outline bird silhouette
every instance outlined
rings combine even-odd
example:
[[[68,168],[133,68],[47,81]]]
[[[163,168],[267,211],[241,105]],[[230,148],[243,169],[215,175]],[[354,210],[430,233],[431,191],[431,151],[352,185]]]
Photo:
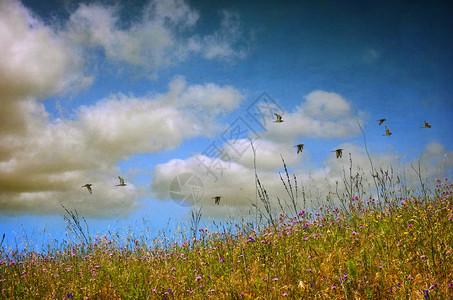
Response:
[[[118,176],[119,180],[120,180],[120,184],[114,186],[126,186],[125,182],[124,184],[124,179],[122,177]]]
[[[282,116],[276,113],[274,113],[277,118],[274,122],[278,123],[285,122],[282,120]]]
[[[92,187],[91,189],[92,184],[86,184],[80,187],[86,187],[90,194],[92,194]]]
[[[303,151],[304,144],[299,144],[293,147],[297,147],[297,155],[298,153]]]
[[[341,158],[342,156],[342,150],[344,149],[337,149],[330,152],[336,152],[336,158]]]
[[[384,136],[388,136],[392,135],[392,131],[391,133],[387,126],[385,126],[386,133],[382,135]]]
[[[426,124],[422,127],[419,128],[431,128],[432,127],[425,119],[424,123]]]
[[[379,121],[379,126],[385,121],[388,119],[383,118],[376,121]]]
[[[215,200],[215,204],[217,205],[221,204],[220,203],[221,196],[217,196],[210,198]]]

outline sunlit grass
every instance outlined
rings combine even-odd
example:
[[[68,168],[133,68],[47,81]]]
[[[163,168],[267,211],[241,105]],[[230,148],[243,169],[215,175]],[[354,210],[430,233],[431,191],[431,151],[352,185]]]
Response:
[[[182,237],[183,242],[168,243],[164,238],[150,242],[135,237],[135,233],[115,234],[93,238],[90,243],[68,242],[63,249],[54,247],[43,253],[28,252],[20,253],[2,248],[0,264],[0,298],[7,299],[184,299],[188,298],[201,299],[276,299],[280,298],[311,299],[451,299],[453,294],[453,211],[452,184],[439,180],[433,193],[429,195],[394,198],[384,208],[371,199],[348,198],[348,210],[325,205],[310,213],[301,211],[297,216],[276,215],[273,225],[255,224],[244,222],[211,232],[203,227],[197,231],[197,239]]]

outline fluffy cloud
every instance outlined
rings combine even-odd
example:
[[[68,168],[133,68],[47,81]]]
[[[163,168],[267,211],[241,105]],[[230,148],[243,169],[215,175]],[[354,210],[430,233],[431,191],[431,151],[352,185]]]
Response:
[[[31,112],[30,98],[37,99],[63,92],[67,89],[82,88],[90,84],[92,79],[82,74],[82,62],[80,58],[65,41],[64,39],[34,16],[17,1],[0,1],[0,116],[0,133],[18,133],[28,130],[23,118]]]
[[[241,58],[245,56],[244,47],[240,46],[241,37],[239,16],[224,11],[219,29],[211,34],[204,36],[193,34],[192,30],[199,18],[199,13],[193,9],[183,0],[173,0],[169,1],[155,0],[148,3],[140,19],[127,26],[122,26],[119,14],[120,6],[107,6],[99,4],[81,4],[76,11],[72,13],[66,27],[68,38],[78,44],[91,48],[101,49],[111,61],[124,62],[132,66],[142,68],[145,73],[155,77],[159,69],[170,66],[187,59],[189,55],[199,54],[208,59]]]
[[[126,187],[116,188],[118,169],[114,166],[118,161],[137,153],[150,153],[173,149],[186,139],[197,136],[210,134],[216,127],[213,122],[217,113],[230,111],[238,106],[243,96],[231,87],[212,84],[190,86],[183,78],[176,78],[170,85],[168,93],[143,98],[121,95],[113,95],[93,105],[80,108],[75,120],[62,120],[50,121],[43,106],[35,101],[23,102],[28,104],[23,121],[27,128],[21,135],[1,136],[3,142],[0,146],[2,157],[0,164],[0,202],[4,210],[30,211],[35,213],[44,212],[55,212],[60,210],[59,203],[64,203],[67,208],[75,208],[87,214],[100,216],[107,215],[112,209],[117,210],[119,214],[126,213],[135,207],[135,198],[141,193],[129,181]],[[93,195],[89,194],[86,189],[80,187],[88,182],[93,184]],[[199,113],[210,116],[206,118],[199,118]]]
[[[169,199],[170,182],[179,174],[189,172],[199,177],[203,183],[203,196],[195,205],[202,206],[205,214],[212,215],[245,214],[247,208],[250,208],[252,203],[256,203],[255,172],[253,165],[253,157],[249,154],[250,148],[241,158],[227,161],[198,155],[185,160],[174,159],[155,168],[152,185],[154,196],[163,199]],[[325,203],[326,197],[330,195],[336,206],[340,204],[336,192],[343,200],[345,192],[344,177],[349,182],[350,155],[352,159],[352,177],[359,176],[367,197],[376,197],[376,190],[372,176],[370,161],[363,147],[353,143],[344,143],[337,146],[343,149],[343,157],[337,159],[334,153],[326,154],[323,168],[311,166],[305,162],[301,164],[298,155],[293,151],[284,155],[285,161],[291,171],[290,177],[293,181],[292,173],[296,174],[298,185],[298,200],[299,209],[304,208],[302,189],[306,199],[306,208],[315,207]],[[270,141],[258,140],[254,142],[257,149],[257,173],[270,198],[275,211],[279,209],[278,196],[285,207],[285,201],[290,202],[289,198],[278,173],[286,180],[280,156],[282,145],[272,147]],[[411,164],[417,166],[418,160],[405,161],[393,152],[373,153],[371,156],[375,172],[388,172],[395,184],[397,175],[401,180],[401,184],[393,185],[388,185],[388,192],[395,192],[403,194],[403,185],[418,189],[419,185],[417,174],[410,168]],[[441,177],[453,165],[450,159],[453,152],[448,152],[441,144],[434,143],[427,145],[421,162],[423,179],[433,183],[434,178]],[[216,206],[211,198],[217,195],[222,195],[221,206]],[[285,148],[290,148],[291,144],[287,144]],[[295,185],[292,180],[293,190]]]
[[[168,92],[151,98],[138,98],[120,94],[101,101],[91,107],[81,107],[79,115],[80,126],[84,128],[89,143],[92,148],[108,151],[108,155],[115,159],[135,153],[145,153],[156,152],[175,148],[185,139],[203,135],[209,135],[217,126],[214,122],[215,117],[221,112],[225,113],[230,111],[238,106],[243,97],[240,93],[230,86],[220,86],[210,83],[203,85],[195,85],[189,86],[183,78],[178,77],[170,83]]]
[[[283,114],[284,123],[267,123],[265,136],[270,139],[280,141],[289,139],[294,140],[298,137],[302,137],[323,138],[323,139],[349,137],[355,136],[359,131],[355,114],[351,108],[351,104],[345,99],[338,94],[330,92],[321,91],[317,90],[312,92],[305,97],[306,101],[296,108],[294,111]],[[363,123],[364,114],[358,111],[358,118]]]
[[[92,79],[83,74],[84,60],[72,42],[103,48],[110,59],[124,61],[130,64],[159,66],[162,58],[172,61],[177,54],[168,52],[175,46],[186,45],[175,35],[179,28],[188,29],[196,23],[199,16],[182,1],[155,1],[149,4],[142,21],[134,24],[126,30],[121,30],[115,8],[96,5],[80,5],[78,10],[72,15],[65,31],[56,31],[35,17],[17,1],[0,1],[0,204],[2,211],[40,213],[52,213],[61,211],[60,202],[70,209],[76,208],[87,215],[108,216],[114,209],[119,215],[126,214],[136,206],[135,200],[143,191],[133,185],[124,174],[127,186],[117,188],[119,169],[115,163],[137,153],[151,153],[175,148],[185,140],[197,136],[209,135],[217,128],[214,120],[218,114],[230,112],[239,105],[244,96],[232,87],[207,83],[203,85],[190,85],[180,76],[171,81],[167,93],[143,97],[122,94],[112,95],[92,105],[80,107],[72,120],[62,119],[51,120],[41,101],[47,97],[76,91],[91,84]],[[81,186],[88,182],[93,184],[93,195]],[[141,61],[149,56],[147,51],[151,51],[151,61]]]

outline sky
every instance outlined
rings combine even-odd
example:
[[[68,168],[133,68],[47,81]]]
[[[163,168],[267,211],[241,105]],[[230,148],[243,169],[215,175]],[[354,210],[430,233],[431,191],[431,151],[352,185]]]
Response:
[[[64,207],[86,218],[93,233],[141,227],[144,221],[155,232],[188,220],[193,209],[203,208],[204,226],[209,220],[247,214],[256,200],[255,170],[275,205],[276,197],[285,198],[286,192],[280,180],[284,159],[290,173],[296,175],[299,187],[305,187],[310,200],[320,200],[333,191],[352,161],[353,171],[370,177],[370,160],[364,148],[364,137],[374,167],[392,171],[408,185],[416,185],[418,179],[412,168],[421,165],[422,177],[431,185],[435,178],[453,177],[453,46],[451,9],[446,1],[209,1],[155,0],[148,1],[0,0],[0,229],[10,244],[25,234],[44,235],[48,238],[61,238],[65,233]],[[332,150],[343,148],[343,156],[338,159]],[[277,124],[274,113],[280,114],[284,122]],[[296,144],[304,144],[303,153],[297,153]],[[126,186],[119,186],[118,175],[125,179]],[[220,205],[214,205],[214,196],[221,196]],[[385,137],[385,125],[393,133]],[[92,194],[82,185],[91,184]],[[425,120],[433,127],[424,129]],[[376,120],[387,118],[382,125]]]

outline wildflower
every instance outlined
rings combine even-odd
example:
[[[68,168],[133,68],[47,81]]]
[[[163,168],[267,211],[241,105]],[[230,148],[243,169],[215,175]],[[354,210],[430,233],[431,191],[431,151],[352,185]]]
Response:
[[[72,298],[73,298],[73,295],[71,293],[67,293],[67,297]]]
[[[280,280],[278,278],[273,278],[272,280],[276,281]]]
[[[287,293],[286,292],[281,295],[286,296],[287,296]]]
[[[424,298],[429,298],[429,290],[425,290],[424,293],[425,293]]]
[[[249,237],[248,242],[254,242],[255,240],[251,237]]]
[[[201,276],[197,275],[199,276],[196,276],[195,280],[197,281],[201,279]]]

